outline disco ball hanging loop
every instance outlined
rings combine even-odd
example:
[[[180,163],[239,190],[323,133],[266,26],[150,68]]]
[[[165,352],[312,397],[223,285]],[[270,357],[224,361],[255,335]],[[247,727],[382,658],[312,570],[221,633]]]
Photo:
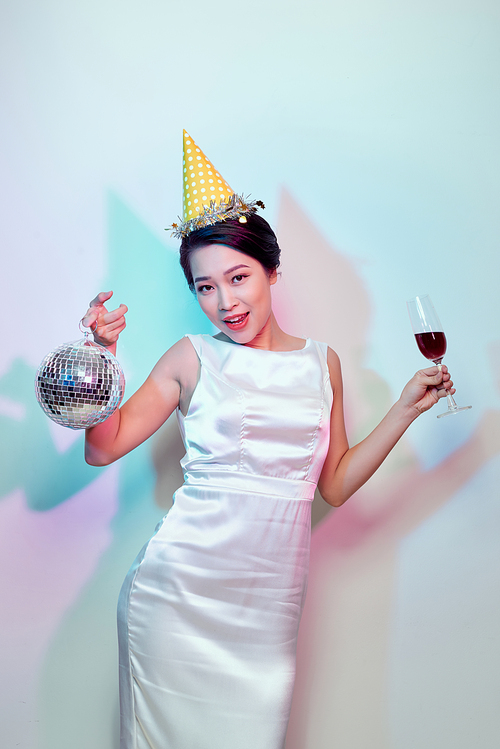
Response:
[[[123,397],[125,380],[122,369],[117,359],[107,349],[90,339],[90,335],[87,330],[83,339],[64,344],[46,355],[38,369],[35,380],[35,389],[37,400],[47,416],[60,425],[74,429],[84,429],[105,421],[118,407]]]

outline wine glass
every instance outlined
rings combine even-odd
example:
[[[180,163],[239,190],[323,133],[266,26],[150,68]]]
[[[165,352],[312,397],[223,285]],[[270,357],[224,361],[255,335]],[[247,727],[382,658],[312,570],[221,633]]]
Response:
[[[428,294],[414,298],[407,302],[409,316],[418,347],[421,353],[441,369],[441,363],[447,348],[447,343],[443,328]],[[437,415],[437,419],[469,409],[473,406],[458,407],[451,394],[447,393],[448,410]]]

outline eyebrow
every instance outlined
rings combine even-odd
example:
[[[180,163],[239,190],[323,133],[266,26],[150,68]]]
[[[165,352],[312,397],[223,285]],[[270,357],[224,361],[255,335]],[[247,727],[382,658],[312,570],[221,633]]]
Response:
[[[223,275],[227,275],[233,272],[238,269],[243,268],[248,268],[250,267],[244,264],[239,264],[237,265],[232,267],[226,271],[225,271]],[[211,276],[201,276],[203,277],[198,277],[194,279],[194,283],[199,283],[197,282],[211,280]]]

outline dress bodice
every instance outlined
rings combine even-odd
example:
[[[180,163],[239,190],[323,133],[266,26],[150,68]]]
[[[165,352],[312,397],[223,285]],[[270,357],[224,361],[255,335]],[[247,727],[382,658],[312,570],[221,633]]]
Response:
[[[329,447],[329,423],[333,397],[328,370],[326,345],[309,339],[302,350],[279,352],[262,350],[219,340],[208,335],[188,335],[201,363],[199,379],[186,416],[178,410],[178,418],[186,453],[181,462],[185,477],[194,477],[198,471],[204,474],[230,472],[232,481],[247,481],[253,477],[291,481],[292,485],[305,483],[313,494]]]

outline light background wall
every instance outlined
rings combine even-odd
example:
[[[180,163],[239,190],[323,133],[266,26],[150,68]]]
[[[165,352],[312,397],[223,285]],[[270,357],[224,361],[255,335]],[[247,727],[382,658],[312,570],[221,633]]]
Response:
[[[235,189],[261,199],[283,247],[283,271],[275,306],[285,329],[329,342],[342,356],[346,386],[346,416],[352,440],[360,439],[383,414],[413,372],[425,364],[412,338],[404,301],[418,293],[430,293],[444,322],[458,401],[473,405],[472,411],[438,422],[433,411],[416,422],[377,476],[341,509],[329,512],[315,500],[310,585],[299,645],[298,674],[287,749],[492,749],[500,736],[499,531],[500,370],[499,313],[499,5],[491,0],[281,2],[257,0],[250,4],[112,1],[7,0],[0,6],[1,282],[0,418],[1,694],[1,746],[34,749],[117,749],[115,606],[120,584],[131,561],[166,509],[181,478],[176,464],[182,452],[173,423],[119,464],[98,471],[83,464],[82,436],[50,424],[34,401],[33,376],[45,352],[79,335],[78,322],[96,291],[109,287],[131,310],[119,351],[132,393],[164,350],[186,332],[210,332],[180,276],[174,240],[164,230],[181,208],[181,132],[185,126]]]

